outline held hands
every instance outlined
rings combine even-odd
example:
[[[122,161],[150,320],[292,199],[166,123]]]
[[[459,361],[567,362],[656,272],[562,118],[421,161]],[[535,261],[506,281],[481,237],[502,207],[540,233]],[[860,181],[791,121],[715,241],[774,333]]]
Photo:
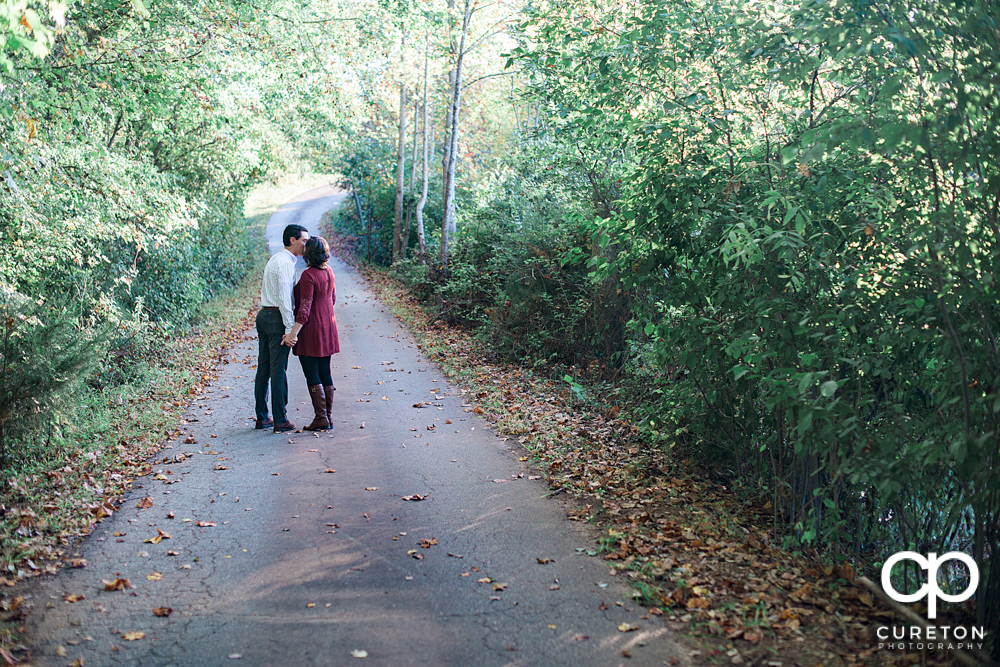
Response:
[[[282,335],[282,344],[287,346],[292,347],[297,343],[297,336],[291,333]]]

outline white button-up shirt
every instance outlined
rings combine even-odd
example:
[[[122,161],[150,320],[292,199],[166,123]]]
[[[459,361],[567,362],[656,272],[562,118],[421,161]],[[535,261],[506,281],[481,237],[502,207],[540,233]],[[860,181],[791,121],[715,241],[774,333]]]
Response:
[[[261,295],[261,307],[278,307],[285,327],[285,333],[291,333],[294,326],[293,292],[296,257],[288,250],[284,248],[269,259],[264,270]]]

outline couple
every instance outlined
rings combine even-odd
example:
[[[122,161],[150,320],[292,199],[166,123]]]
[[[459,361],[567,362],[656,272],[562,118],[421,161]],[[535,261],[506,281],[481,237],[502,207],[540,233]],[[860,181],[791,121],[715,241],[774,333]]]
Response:
[[[327,263],[330,257],[328,243],[321,237],[310,238],[305,227],[293,223],[284,229],[282,237],[284,249],[271,257],[264,270],[260,310],[256,319],[259,348],[258,366],[255,381],[256,430],[272,427],[275,433],[294,430],[296,426],[287,417],[288,388],[286,374],[289,350],[299,357],[306,378],[315,415],[313,420],[304,430],[312,431],[329,429],[332,423],[331,409],[335,390],[330,371],[330,356],[340,351],[337,327],[333,308],[336,298],[334,273]],[[301,255],[307,266],[296,285],[294,278],[296,260]],[[270,387],[273,419],[269,417],[267,400]]]

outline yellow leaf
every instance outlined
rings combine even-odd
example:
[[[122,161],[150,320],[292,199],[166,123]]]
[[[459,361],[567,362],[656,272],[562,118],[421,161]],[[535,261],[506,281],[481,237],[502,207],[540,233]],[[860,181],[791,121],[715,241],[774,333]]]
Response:
[[[140,631],[133,631],[126,633],[122,634],[122,639],[126,641],[133,641],[145,638],[145,633]]]

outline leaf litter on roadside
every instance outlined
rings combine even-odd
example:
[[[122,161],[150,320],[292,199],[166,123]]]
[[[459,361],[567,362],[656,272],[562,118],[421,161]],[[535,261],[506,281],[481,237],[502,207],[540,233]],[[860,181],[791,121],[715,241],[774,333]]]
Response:
[[[613,572],[640,586],[636,593],[653,616],[664,615],[682,622],[707,640],[740,641],[748,649],[764,645],[778,657],[787,648],[797,661],[804,632],[811,632],[812,650],[826,650],[850,664],[873,660],[867,632],[873,621],[892,614],[878,610],[868,591],[856,586],[853,568],[819,564],[773,545],[769,522],[772,507],[745,502],[728,490],[707,480],[705,472],[667,449],[643,441],[639,427],[625,420],[614,400],[586,409],[573,402],[569,389],[527,369],[500,364],[482,354],[481,346],[460,328],[434,321],[398,283],[375,271],[367,272],[374,290],[409,325],[425,355],[438,363],[450,380],[462,383],[470,398],[462,405],[466,412],[484,416],[495,433],[514,438],[533,457],[546,472],[550,486],[579,496],[580,508],[567,513],[572,521],[600,520],[606,529],[601,549],[577,551],[605,559]]]

